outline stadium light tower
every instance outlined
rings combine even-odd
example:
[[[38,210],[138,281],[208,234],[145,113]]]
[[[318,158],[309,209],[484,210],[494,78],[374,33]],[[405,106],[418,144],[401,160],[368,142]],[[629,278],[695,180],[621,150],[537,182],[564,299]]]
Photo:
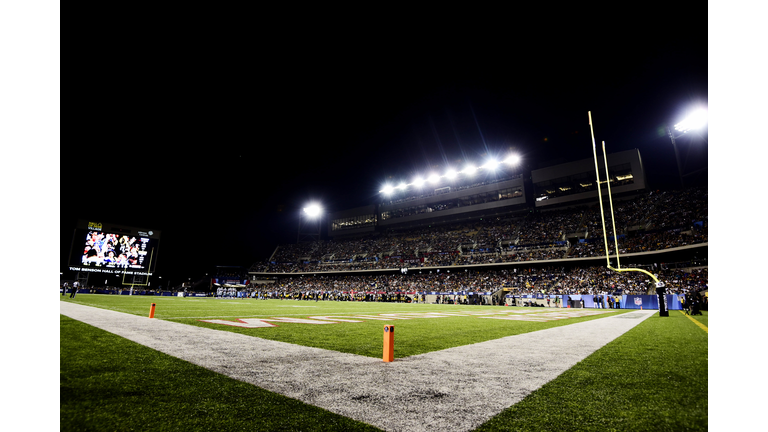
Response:
[[[297,243],[300,243],[302,239],[306,239],[318,241],[320,240],[321,230],[321,222],[323,211],[322,207],[316,203],[311,203],[302,209],[299,215],[299,223],[298,228]],[[310,227],[313,231],[307,231],[307,225],[313,225]],[[316,233],[313,229],[316,222]]]
[[[702,128],[707,124],[707,110],[703,108],[700,108],[693,111],[682,121],[674,125],[675,130],[681,132],[679,136],[674,136],[673,132],[667,125],[667,131],[672,143],[675,153],[679,176],[680,177],[681,187],[684,187],[684,183],[682,169],[680,163],[679,153],[675,140],[683,136],[690,131]],[[695,171],[689,174],[697,172]]]

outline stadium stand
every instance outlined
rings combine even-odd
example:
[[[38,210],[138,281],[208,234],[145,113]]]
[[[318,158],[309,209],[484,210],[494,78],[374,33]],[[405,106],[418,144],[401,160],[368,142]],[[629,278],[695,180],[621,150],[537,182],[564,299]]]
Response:
[[[618,273],[598,266],[566,268],[555,266],[540,268],[522,268],[514,270],[476,270],[432,272],[409,275],[399,274],[332,274],[308,276],[274,276],[271,280],[247,289],[247,297],[313,300],[360,301],[394,301],[400,293],[403,300],[416,301],[421,293],[430,293],[430,302],[436,301],[434,292],[460,292],[489,304],[502,301],[501,296],[508,294],[515,296],[538,294],[551,295],[597,295],[610,296],[646,294],[653,284],[637,273]],[[702,295],[708,291],[708,268],[671,269],[663,266],[654,270],[667,282],[669,295]]]
[[[654,286],[647,275],[637,272],[617,272],[607,270],[602,220],[597,202],[580,202],[569,207],[529,210],[515,208],[507,213],[479,214],[461,221],[434,222],[428,225],[388,226],[352,237],[279,245],[270,259],[253,265],[248,272],[250,297],[268,298],[367,301],[417,301],[480,304],[504,304],[512,296],[539,294],[550,295],[601,295],[606,297],[653,293]],[[614,215],[623,267],[640,267],[652,272],[667,283],[668,293],[701,297],[706,306],[707,280],[706,254],[708,221],[706,188],[689,188],[684,190],[640,192],[614,200]],[[612,233],[611,213],[606,211],[606,229]],[[615,258],[615,245],[609,235],[609,255]],[[461,291],[457,296],[434,294]],[[665,255],[670,251],[680,251],[679,255]]]
[[[352,239],[337,239],[280,245],[269,261],[253,264],[249,273],[283,273],[396,269],[404,267],[445,267],[486,263],[501,263],[594,257],[605,257],[602,221],[596,205],[575,208],[531,213],[524,216],[510,215],[460,224],[435,225],[429,228],[391,229]],[[705,189],[696,188],[681,191],[651,192],[615,204],[615,216],[621,254],[651,252],[707,242],[707,194]],[[614,242],[609,238],[609,254],[615,254]],[[609,219],[605,225],[611,231]]]
[[[653,294],[652,279],[640,272],[616,272],[608,270],[606,260],[618,266],[613,232],[615,227],[622,267],[638,267],[650,271],[666,282],[670,293],[690,294],[707,290],[706,258],[708,245],[707,188],[701,187],[663,191],[649,189],[638,149],[614,153],[607,159],[613,206],[601,211],[595,181],[595,161],[587,159],[536,169],[522,175],[512,167],[481,178],[445,180],[428,188],[409,188],[395,194],[383,193],[379,204],[343,210],[328,215],[326,240],[319,235],[307,242],[279,245],[267,261],[254,263],[247,273],[254,289],[264,291],[262,296],[301,297],[309,295],[338,298],[381,300],[403,292],[414,294],[414,300],[461,302],[480,298],[487,304],[500,304],[507,295],[556,294]],[[463,292],[464,298],[433,294],[434,298],[418,298],[429,293]]]

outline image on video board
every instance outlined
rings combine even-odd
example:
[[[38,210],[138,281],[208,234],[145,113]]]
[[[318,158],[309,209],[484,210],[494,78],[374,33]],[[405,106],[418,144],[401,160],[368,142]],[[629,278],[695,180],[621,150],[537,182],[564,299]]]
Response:
[[[77,230],[71,265],[123,269],[136,269],[147,270],[150,263],[150,252],[154,248],[156,240],[144,237],[89,230]]]

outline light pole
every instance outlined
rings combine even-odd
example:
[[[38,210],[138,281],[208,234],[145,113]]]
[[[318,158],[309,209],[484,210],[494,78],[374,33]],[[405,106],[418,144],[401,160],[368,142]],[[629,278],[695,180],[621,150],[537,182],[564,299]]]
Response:
[[[707,111],[702,108],[694,111],[690,114],[685,119],[674,126],[675,130],[682,132],[679,136],[675,136],[671,129],[667,125],[667,131],[672,143],[675,153],[679,176],[680,177],[681,187],[684,187],[684,183],[682,169],[680,163],[679,154],[675,139],[685,135],[688,131],[700,128],[707,124]]]
[[[299,221],[297,239],[297,243],[300,243],[302,239],[302,235],[318,241],[320,240],[321,230],[321,218],[323,210],[319,204],[313,203],[302,209],[299,215]],[[316,234],[313,232],[302,232],[302,229],[309,221],[317,221],[317,230]],[[302,215],[304,218],[304,224],[302,224]]]

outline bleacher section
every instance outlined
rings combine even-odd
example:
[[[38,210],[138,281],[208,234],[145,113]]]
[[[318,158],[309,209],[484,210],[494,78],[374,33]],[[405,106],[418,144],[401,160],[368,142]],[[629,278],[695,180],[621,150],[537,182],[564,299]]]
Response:
[[[606,296],[641,295],[653,292],[655,285],[643,274],[636,272],[613,272],[597,266],[576,267],[568,269],[557,266],[546,266],[537,268],[522,267],[518,269],[486,270],[438,271],[408,274],[392,273],[388,274],[356,273],[309,275],[273,275],[271,279],[260,284],[253,284],[247,291],[250,297],[296,299],[313,299],[320,295],[322,300],[361,301],[395,301],[397,292],[416,301],[436,302],[438,296],[482,299],[483,304],[503,304],[506,298],[534,295],[542,299],[546,296],[579,295],[602,295]],[[668,295],[695,294],[704,295],[708,289],[708,268],[685,268],[677,269],[660,266],[652,269],[667,283]]]
[[[362,237],[305,243],[280,245],[268,261],[254,264],[248,273],[254,274],[376,270],[427,267],[449,267],[493,263],[526,262],[585,258],[590,257],[605,257],[605,245],[599,205],[595,204],[535,212],[501,215],[464,222],[409,229],[388,228]],[[614,214],[619,240],[620,254],[652,252],[707,242],[707,189],[692,188],[680,191],[652,192],[643,193],[632,198],[614,202]],[[606,209],[606,229],[612,233],[611,212]],[[615,247],[609,236],[609,253],[614,255]]]

